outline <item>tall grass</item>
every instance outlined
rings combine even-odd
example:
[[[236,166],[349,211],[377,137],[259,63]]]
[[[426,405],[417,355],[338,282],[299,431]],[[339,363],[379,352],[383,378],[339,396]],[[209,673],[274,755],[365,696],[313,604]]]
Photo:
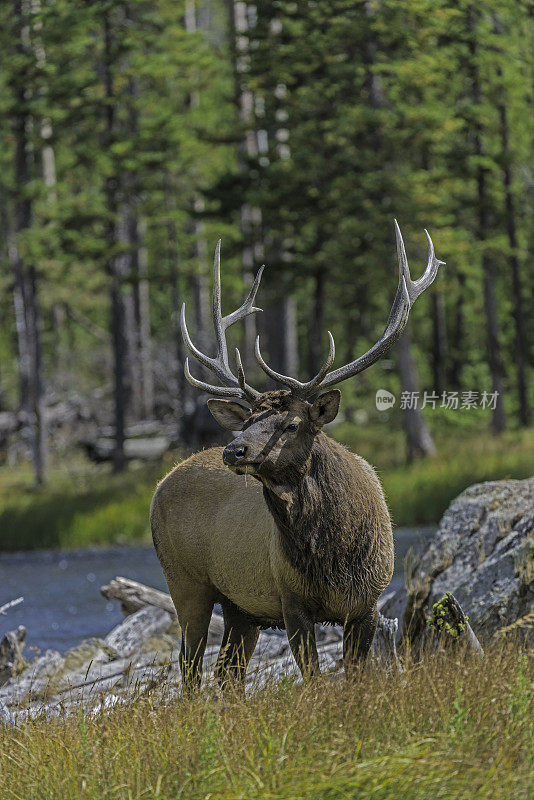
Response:
[[[206,800],[339,800],[347,798],[376,798],[380,800],[477,800],[526,800],[531,797],[534,778],[532,660],[514,644],[493,644],[481,665],[462,656],[439,660],[426,657],[420,664],[407,664],[401,680],[367,666],[352,684],[324,676],[302,687],[287,679],[256,693],[245,702],[233,696],[222,700],[209,691],[194,699],[162,702],[155,693],[126,707],[103,711],[95,718],[69,717],[53,721],[35,720],[16,729],[0,728],[0,797],[4,800],[80,800],[137,800],[142,798]]]

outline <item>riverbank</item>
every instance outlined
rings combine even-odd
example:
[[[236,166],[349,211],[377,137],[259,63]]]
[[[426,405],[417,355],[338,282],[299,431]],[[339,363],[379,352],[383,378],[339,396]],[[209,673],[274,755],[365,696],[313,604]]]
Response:
[[[534,662],[518,651],[516,642],[504,642],[489,647],[482,663],[463,658],[428,658],[416,665],[406,658],[402,677],[387,677],[368,663],[355,686],[326,675],[302,688],[289,677],[252,694],[245,703],[231,695],[223,701],[210,691],[186,701],[155,687],[127,706],[101,706],[93,717],[61,716],[51,721],[39,718],[22,722],[15,731],[0,724],[0,796],[5,800],[55,797],[93,800],[146,798],[179,798],[223,800],[335,800],[371,796],[380,800],[426,800],[435,796],[451,800],[528,800],[534,766],[531,744],[533,731],[531,682],[534,678]]]
[[[148,507],[157,482],[184,454],[174,454],[157,464],[132,466],[122,475],[112,475],[108,466],[90,465],[79,457],[52,463],[48,484],[39,490],[31,489],[31,471],[28,467],[0,468],[0,550],[11,550],[137,543],[149,541]],[[469,430],[461,433],[444,432],[436,435],[437,456],[407,466],[404,462],[404,439],[401,431],[392,430],[385,437],[383,428],[361,428],[343,423],[331,432],[335,437],[366,458],[375,466],[381,478],[395,525],[410,526],[433,523],[438,520],[454,497],[474,482],[507,478],[525,479],[534,473],[534,428],[506,433],[498,439]]]

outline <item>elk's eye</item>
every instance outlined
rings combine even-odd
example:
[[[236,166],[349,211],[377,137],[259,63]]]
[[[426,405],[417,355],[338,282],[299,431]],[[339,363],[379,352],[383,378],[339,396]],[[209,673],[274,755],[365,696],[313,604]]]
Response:
[[[286,426],[285,431],[288,432],[295,432],[298,428],[299,426],[297,422],[293,422]]]

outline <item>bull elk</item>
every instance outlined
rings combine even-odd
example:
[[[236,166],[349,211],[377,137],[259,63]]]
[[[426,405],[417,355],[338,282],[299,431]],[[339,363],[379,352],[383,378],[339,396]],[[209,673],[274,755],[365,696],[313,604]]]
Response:
[[[381,485],[371,465],[329,437],[321,429],[338,414],[341,392],[331,387],[362,372],[378,360],[402,334],[413,302],[434,281],[440,264],[428,234],[428,262],[422,277],[412,282],[399,227],[395,221],[399,271],[398,288],[383,335],[368,352],[346,365],[329,372],[335,357],[334,339],[329,331],[329,354],[316,376],[306,383],[274,371],[263,358],[258,336],[255,347],[256,360],[269,377],[285,388],[259,393],[247,383],[240,354],[236,348],[236,374],[230,369],[225,330],[258,309],[254,305],[263,267],[259,271],[242,306],[226,316],[221,316],[220,241],[215,252],[213,282],[213,315],[217,349],[215,358],[202,353],[191,341],[182,306],[181,325],[184,342],[193,356],[216,375],[223,386],[211,385],[192,376],[187,359],[184,366],[187,379],[194,387],[222,398],[237,398],[243,402],[212,398],[207,401],[212,414],[222,427],[239,434],[224,448],[218,447],[199,452],[174,468],[158,485],[150,507],[153,539],[183,631],[180,661],[184,689],[200,685],[208,627],[214,604],[221,603],[224,617],[224,635],[215,673],[223,685],[231,678],[243,686],[246,669],[261,629],[273,626],[286,629],[293,654],[303,675],[319,673],[314,627],[319,621],[343,625],[343,654],[346,673],[368,653],[377,625],[377,600],[391,579],[393,568],[393,539],[391,522]]]

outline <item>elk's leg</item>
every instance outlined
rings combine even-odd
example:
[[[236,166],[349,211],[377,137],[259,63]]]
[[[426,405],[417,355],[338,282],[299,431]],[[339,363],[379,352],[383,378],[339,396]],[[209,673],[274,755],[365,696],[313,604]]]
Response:
[[[244,689],[244,681],[249,660],[253,653],[258,639],[259,629],[250,619],[233,604],[229,602],[222,602],[224,621],[224,636],[215,669],[215,675],[223,689],[230,685]]]
[[[314,620],[302,603],[295,597],[282,598],[282,606],[284,622],[292,652],[303,677],[306,678],[320,674],[318,655],[316,645]]]
[[[343,645],[343,657],[346,676],[350,677],[356,666],[364,661],[370,649],[376,630],[378,622],[378,610],[376,605],[356,616],[348,618],[344,626]]]
[[[207,640],[208,630],[214,603],[214,599],[208,587],[191,580],[185,573],[181,572],[180,577],[168,582],[170,591],[177,613],[182,632],[182,641],[179,661],[181,670],[183,691],[188,692],[200,687],[202,676],[202,663]]]

